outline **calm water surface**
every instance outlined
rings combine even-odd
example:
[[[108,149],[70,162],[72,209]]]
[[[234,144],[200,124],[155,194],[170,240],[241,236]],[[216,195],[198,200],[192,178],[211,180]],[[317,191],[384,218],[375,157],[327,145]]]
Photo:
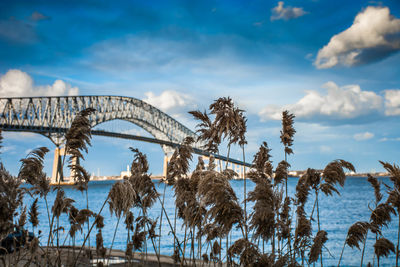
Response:
[[[370,214],[368,204],[372,205],[374,198],[373,190],[365,178],[352,178],[347,178],[344,188],[340,190],[341,196],[320,197],[320,215],[321,229],[327,231],[329,240],[327,241],[323,256],[325,266],[337,266],[339,256],[349,227],[357,221],[368,221]],[[94,181],[89,183],[89,208],[95,212],[99,211],[114,181]],[[105,225],[103,232],[104,246],[109,247],[111,243],[117,221],[116,216],[111,216],[107,204],[102,213],[105,219]],[[161,254],[171,255],[173,251],[173,237],[168,223],[164,215],[162,227]],[[39,199],[40,223],[39,227],[42,231],[41,242],[44,246],[47,242],[49,227],[45,204],[44,200]],[[341,266],[360,266],[361,251],[346,247]],[[79,209],[86,208],[86,196],[72,187],[64,187],[66,195],[76,201],[74,205]],[[120,223],[114,244],[114,248],[125,250],[127,233],[124,224]],[[174,195],[170,186],[166,188],[165,207],[173,225],[174,215]],[[393,217],[392,222],[384,231],[384,236],[390,240],[396,245],[397,239],[397,217]],[[373,260],[373,244],[376,238],[369,232],[364,261],[365,265]],[[236,180],[231,183],[239,198],[243,200],[243,180]],[[149,216],[154,219],[159,218],[161,214],[161,205],[157,202],[149,211]],[[60,238],[63,242],[67,234],[69,225],[67,216],[63,215],[59,224],[67,228]],[[395,255],[391,254],[389,258],[381,259],[382,266],[391,266],[395,264]],[[289,178],[289,193],[293,197],[298,178]],[[183,241],[184,230],[177,222],[178,239]],[[51,192],[48,197],[49,206],[52,207],[56,192]],[[309,197],[307,209],[309,215],[312,208],[313,196]],[[156,187],[159,193],[163,193],[164,185],[156,183]],[[247,184],[248,192],[254,188],[254,184],[248,180]],[[241,238],[241,233],[237,231],[232,234],[233,239]],[[91,246],[95,246],[95,228],[91,238]],[[77,234],[76,243],[83,243],[82,235]],[[33,201],[30,197],[26,197],[25,204],[30,205]],[[382,181],[388,184],[392,184],[388,178],[381,178]],[[152,253],[153,249],[149,240],[148,245],[148,251]],[[248,215],[251,211],[252,205],[248,203]],[[139,216],[139,210],[134,210],[135,216]],[[67,239],[66,244],[70,244],[71,240]],[[317,228],[316,220],[313,230]],[[207,248],[204,245],[203,252]]]

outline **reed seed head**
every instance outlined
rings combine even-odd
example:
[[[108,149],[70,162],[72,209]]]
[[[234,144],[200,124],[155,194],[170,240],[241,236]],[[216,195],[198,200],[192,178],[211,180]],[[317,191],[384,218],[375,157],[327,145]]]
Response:
[[[280,139],[281,137],[281,142],[285,147],[285,153],[289,155],[289,154],[293,154],[293,149],[292,151],[291,147],[293,144],[293,139],[294,135],[296,132],[293,126],[294,122],[295,115],[294,115],[290,113],[286,110],[282,112],[282,127],[281,134]]]
[[[34,202],[32,204],[28,213],[29,217],[29,221],[32,225],[34,227],[38,226],[39,222],[39,220],[38,215],[39,217],[38,207],[37,202],[38,204],[38,198],[35,198]]]
[[[315,237],[309,253],[309,263],[312,263],[317,261],[319,257],[322,252],[322,248],[328,239],[326,231],[321,230],[319,231],[318,231]]]
[[[352,248],[357,247],[360,251],[360,243],[364,242],[365,239],[367,235],[368,229],[369,231],[370,226],[368,222],[360,222],[362,221],[354,223],[350,228],[349,228],[346,240],[346,244],[350,247]]]
[[[374,251],[378,258],[383,257],[381,256],[388,257],[391,252],[395,253],[395,247],[393,243],[389,240],[383,237],[382,237],[378,239],[374,245]]]

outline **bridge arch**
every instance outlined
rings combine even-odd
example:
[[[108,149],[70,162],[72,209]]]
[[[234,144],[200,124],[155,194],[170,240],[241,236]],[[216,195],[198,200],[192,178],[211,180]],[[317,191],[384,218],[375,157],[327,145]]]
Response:
[[[95,96],[69,96],[47,97],[24,97],[0,98],[0,126],[3,130],[38,128],[42,127],[48,129],[49,133],[60,134],[58,129],[65,129],[70,127],[73,120],[77,113],[82,110],[88,108],[93,108],[97,111],[90,115],[89,119],[92,127],[111,120],[124,120],[135,124],[148,132],[157,139],[177,143],[181,143],[186,136],[196,137],[195,133],[165,113],[153,106],[141,100],[132,97],[116,96]],[[170,152],[168,147],[162,146],[165,153]]]

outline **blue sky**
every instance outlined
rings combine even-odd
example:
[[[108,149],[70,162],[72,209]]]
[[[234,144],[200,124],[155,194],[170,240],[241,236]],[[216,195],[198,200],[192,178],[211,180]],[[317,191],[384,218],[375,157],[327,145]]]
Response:
[[[12,1],[2,0],[0,4],[0,96],[59,95],[73,94],[90,95],[119,95],[135,97],[149,102],[194,130],[196,123],[186,112],[195,109],[204,110],[214,100],[222,96],[230,96],[246,113],[248,120],[248,134],[247,159],[251,159],[262,141],[267,141],[272,150],[275,166],[283,157],[279,136],[280,126],[279,115],[284,108],[296,114],[295,124],[294,153],[289,159],[293,169],[322,168],[331,160],[341,158],[352,162],[359,172],[383,170],[378,161],[399,162],[400,134],[400,3],[396,0],[388,1],[178,1]],[[152,173],[157,174],[162,170],[162,149],[157,145],[99,137],[95,137],[84,164],[89,171],[105,175],[118,174],[133,159],[128,146],[138,147],[148,155]],[[54,148],[51,142],[40,135],[28,134],[4,133],[2,160],[14,175],[18,172],[19,160],[32,148],[43,145]],[[132,124],[117,122],[97,126],[101,128],[147,135],[144,131]],[[46,171],[50,174],[53,154],[49,153],[46,163]],[[240,158],[238,149],[233,152],[233,157]]]

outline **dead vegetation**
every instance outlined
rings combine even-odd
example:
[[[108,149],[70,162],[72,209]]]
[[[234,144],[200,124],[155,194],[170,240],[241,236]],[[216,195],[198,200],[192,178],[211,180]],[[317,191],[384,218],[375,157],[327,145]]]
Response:
[[[74,200],[67,197],[60,186],[55,187],[56,197],[51,208],[46,199],[51,189],[43,169],[43,161],[48,149],[43,147],[35,149],[22,159],[19,175],[13,178],[0,163],[0,237],[3,238],[16,229],[22,229],[29,222],[36,236],[40,235],[39,214],[37,204],[39,196],[45,200],[50,231],[44,235],[48,237],[46,246],[42,245],[36,237],[30,239],[27,233],[21,244],[24,248],[0,257],[4,265],[23,263],[43,266],[80,265],[85,257],[97,259],[99,266],[108,263],[116,232],[122,219],[127,230],[126,249],[123,256],[128,266],[133,266],[136,255],[147,255],[147,242],[151,242],[158,265],[161,266],[160,241],[163,237],[160,225],[165,218],[174,239],[174,262],[180,266],[222,264],[229,266],[301,266],[308,265],[319,261],[322,267],[325,245],[329,240],[328,233],[320,227],[320,199],[339,193],[339,188],[345,185],[345,170],[356,171],[351,163],[340,159],[332,161],[321,171],[309,168],[298,180],[295,195],[290,197],[287,186],[289,167],[287,156],[293,154],[294,130],[294,115],[287,111],[282,112],[281,142],[283,146],[285,158],[279,162],[274,170],[267,142],[263,142],[254,157],[252,168],[246,174],[255,184],[254,190],[247,192],[245,178],[243,182],[244,203],[240,202],[229,181],[239,175],[219,162],[220,171],[216,171],[216,166],[212,156],[207,166],[201,157],[194,171],[190,175],[194,141],[201,141],[209,153],[220,154],[222,144],[227,144],[227,158],[234,148],[242,149],[245,162],[246,130],[246,118],[243,110],[236,107],[231,98],[220,98],[210,105],[208,112],[193,111],[189,112],[200,122],[197,126],[198,140],[187,138],[174,152],[168,166],[165,186],[172,186],[175,194],[175,218],[169,218],[164,207],[164,195],[157,191],[148,173],[149,167],[146,156],[137,149],[131,148],[133,155],[130,176],[114,184],[99,211],[90,211],[87,190],[90,176],[77,159],[83,160],[90,144],[90,126],[87,117],[95,110],[87,109],[78,114],[66,136],[66,148],[72,156],[67,161],[75,176],[76,189],[86,193],[87,208],[79,210],[74,207]],[[399,238],[396,246],[382,235],[382,230],[400,211],[400,170],[398,165],[380,162],[390,175],[393,186],[385,185],[388,191],[388,199],[382,203],[381,182],[371,176],[367,179],[373,188],[375,197],[369,221],[356,222],[349,228],[338,264],[339,265],[346,246],[364,251],[360,259],[362,265],[368,232],[375,235],[374,251],[378,266],[381,258],[395,252],[397,266],[399,253]],[[102,231],[105,221],[101,214],[106,204],[117,219],[110,250],[105,249]],[[62,228],[68,230],[73,249],[62,249],[65,242],[60,240],[59,232]],[[158,200],[163,210],[158,218],[149,218],[148,211]],[[96,249],[92,251],[86,249],[86,245],[95,226],[96,228]],[[184,240],[178,240],[176,225],[178,219],[183,220]],[[30,208],[24,207],[23,198],[28,193],[34,200]],[[60,225],[59,217],[64,213],[68,216],[69,225]],[[75,238],[80,232],[84,237],[83,244],[75,244]],[[307,214],[305,206],[308,201],[312,201],[313,208],[311,214]],[[233,240],[231,234],[234,229],[239,229],[241,236]],[[28,189],[21,187],[22,179],[32,186]],[[251,210],[247,210],[247,202],[255,203]]]

